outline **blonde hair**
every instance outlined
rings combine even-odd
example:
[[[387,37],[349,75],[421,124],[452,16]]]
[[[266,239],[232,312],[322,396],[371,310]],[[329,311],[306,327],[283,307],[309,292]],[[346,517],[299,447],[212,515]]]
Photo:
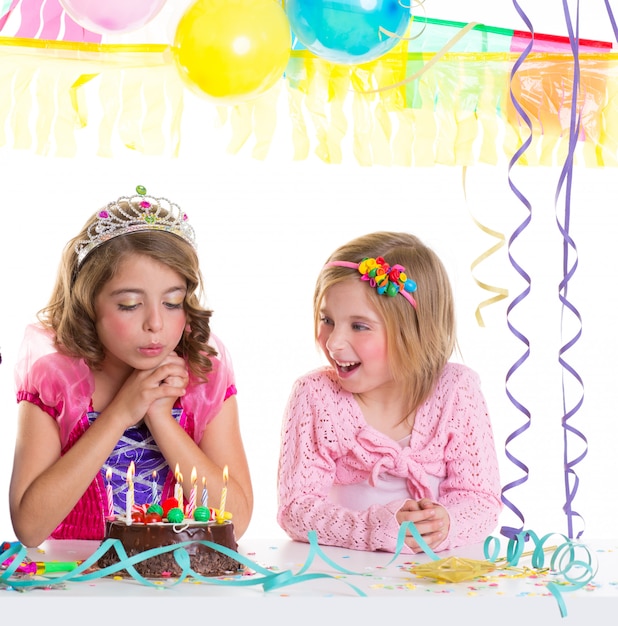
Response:
[[[39,321],[55,333],[56,346],[64,353],[77,358],[83,358],[91,369],[99,369],[106,354],[96,331],[95,298],[104,286],[116,273],[122,262],[132,254],[144,255],[169,267],[185,279],[187,290],[184,302],[184,309],[187,320],[186,328],[176,349],[177,353],[187,359],[189,368],[198,379],[206,380],[206,375],[213,367],[209,357],[217,354],[207,343],[210,336],[209,322],[212,312],[201,305],[203,283],[197,255],[193,247],[177,235],[159,230],[144,230],[118,236],[103,243],[91,251],[79,268],[75,245],[85,239],[87,230],[97,220],[97,211],[88,220],[78,235],[66,244],[61,259],[55,285],[48,303],[38,314]],[[118,202],[119,208],[126,208],[126,202]]]
[[[397,232],[375,232],[355,239],[340,247],[328,258],[327,262],[340,261],[359,263],[365,258],[382,256],[389,265],[401,264],[406,270],[407,276],[417,283],[417,289],[413,294],[417,304],[416,310],[402,295],[391,297],[379,294],[367,284],[368,296],[385,322],[389,360],[394,379],[401,384],[409,399],[408,410],[414,411],[428,398],[456,345],[454,302],[450,282],[444,266],[436,254],[412,234]],[[356,269],[324,266],[318,277],[314,294],[314,333],[317,340],[322,303],[326,292],[334,285],[345,280],[360,280],[361,276]]]

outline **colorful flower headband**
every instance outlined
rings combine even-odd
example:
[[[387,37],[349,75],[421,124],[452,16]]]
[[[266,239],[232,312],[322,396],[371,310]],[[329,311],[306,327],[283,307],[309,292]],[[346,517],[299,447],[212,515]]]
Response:
[[[378,294],[393,297],[399,293],[410,302],[416,310],[417,306],[416,300],[411,295],[417,288],[416,282],[408,278],[406,274],[403,266],[397,264],[390,266],[382,257],[372,258],[366,257],[360,263],[356,263],[344,261],[332,261],[326,264],[326,267],[332,267],[336,266],[357,269],[361,276],[361,280],[369,281],[369,284],[377,290]]]

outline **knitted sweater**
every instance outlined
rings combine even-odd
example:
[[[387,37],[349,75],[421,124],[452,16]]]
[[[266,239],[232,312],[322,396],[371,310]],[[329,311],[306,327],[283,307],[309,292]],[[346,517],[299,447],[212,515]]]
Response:
[[[499,470],[490,421],[477,374],[465,366],[449,362],[444,369],[431,396],[417,411],[409,445],[403,449],[397,442],[368,425],[353,395],[342,389],[332,368],[326,367],[311,372],[297,380],[292,390],[285,413],[278,475],[279,505],[277,518],[280,525],[294,540],[306,541],[309,529],[317,533],[319,543],[361,550],[395,552],[399,527],[395,515],[405,501],[400,499],[384,505],[375,504],[360,512],[339,506],[329,500],[329,492],[334,484],[349,485],[368,480],[372,486],[382,473],[406,478],[410,499],[429,498],[446,508],[450,518],[449,534],[437,549],[443,550],[481,541],[496,527],[501,506]],[[432,493],[431,484],[439,484],[438,493]]]

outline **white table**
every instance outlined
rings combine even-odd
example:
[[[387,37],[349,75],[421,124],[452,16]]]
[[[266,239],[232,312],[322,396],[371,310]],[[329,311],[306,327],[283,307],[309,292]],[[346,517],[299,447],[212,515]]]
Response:
[[[426,555],[400,555],[390,564],[393,555],[322,547],[324,554],[338,565],[356,574],[344,575],[318,557],[307,572],[330,574],[329,578],[307,581],[266,591],[261,586],[243,587],[217,586],[197,581],[186,581],[171,587],[150,587],[131,579],[100,578],[93,581],[70,581],[61,586],[21,592],[0,588],[0,615],[11,616],[11,623],[37,624],[78,623],[136,626],[143,623],[171,626],[183,623],[209,624],[213,620],[222,625],[239,622],[265,624],[316,625],[321,623],[382,624],[399,621],[434,626],[445,624],[544,626],[582,624],[611,624],[618,614],[618,540],[586,545],[599,563],[598,572],[589,588],[563,594],[568,616],[561,617],[557,602],[543,584],[548,578],[517,577],[508,571],[491,573],[484,579],[471,582],[443,583],[417,577],[409,571],[411,564],[431,561]],[[278,539],[241,541],[239,552],[264,567],[297,573],[305,563],[311,550],[308,544]],[[44,543],[40,549],[31,549],[28,554],[34,561],[68,561],[86,559],[98,546],[97,542],[75,541],[57,541]],[[453,552],[456,556],[483,559],[482,546],[474,546]],[[367,596],[360,596],[350,585],[362,590]]]

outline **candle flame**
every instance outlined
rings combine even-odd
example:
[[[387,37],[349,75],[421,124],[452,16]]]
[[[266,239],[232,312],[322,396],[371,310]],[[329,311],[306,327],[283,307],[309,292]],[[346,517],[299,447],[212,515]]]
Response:
[[[229,466],[225,465],[223,471],[223,480],[225,484],[227,484],[228,478],[228,467]]]
[[[112,477],[112,472],[111,467],[108,467],[106,471],[106,477],[107,481],[110,481]]]
[[[179,480],[180,472],[179,464],[177,463],[175,467],[175,477],[177,481]]]
[[[197,482],[197,471],[195,465],[192,469],[191,476],[191,483],[194,484]]]
[[[127,471],[127,482],[132,484],[134,475],[135,475],[135,465],[133,461],[131,461]]]
[[[203,489],[206,485],[206,478],[204,475],[202,478],[202,483]]]

